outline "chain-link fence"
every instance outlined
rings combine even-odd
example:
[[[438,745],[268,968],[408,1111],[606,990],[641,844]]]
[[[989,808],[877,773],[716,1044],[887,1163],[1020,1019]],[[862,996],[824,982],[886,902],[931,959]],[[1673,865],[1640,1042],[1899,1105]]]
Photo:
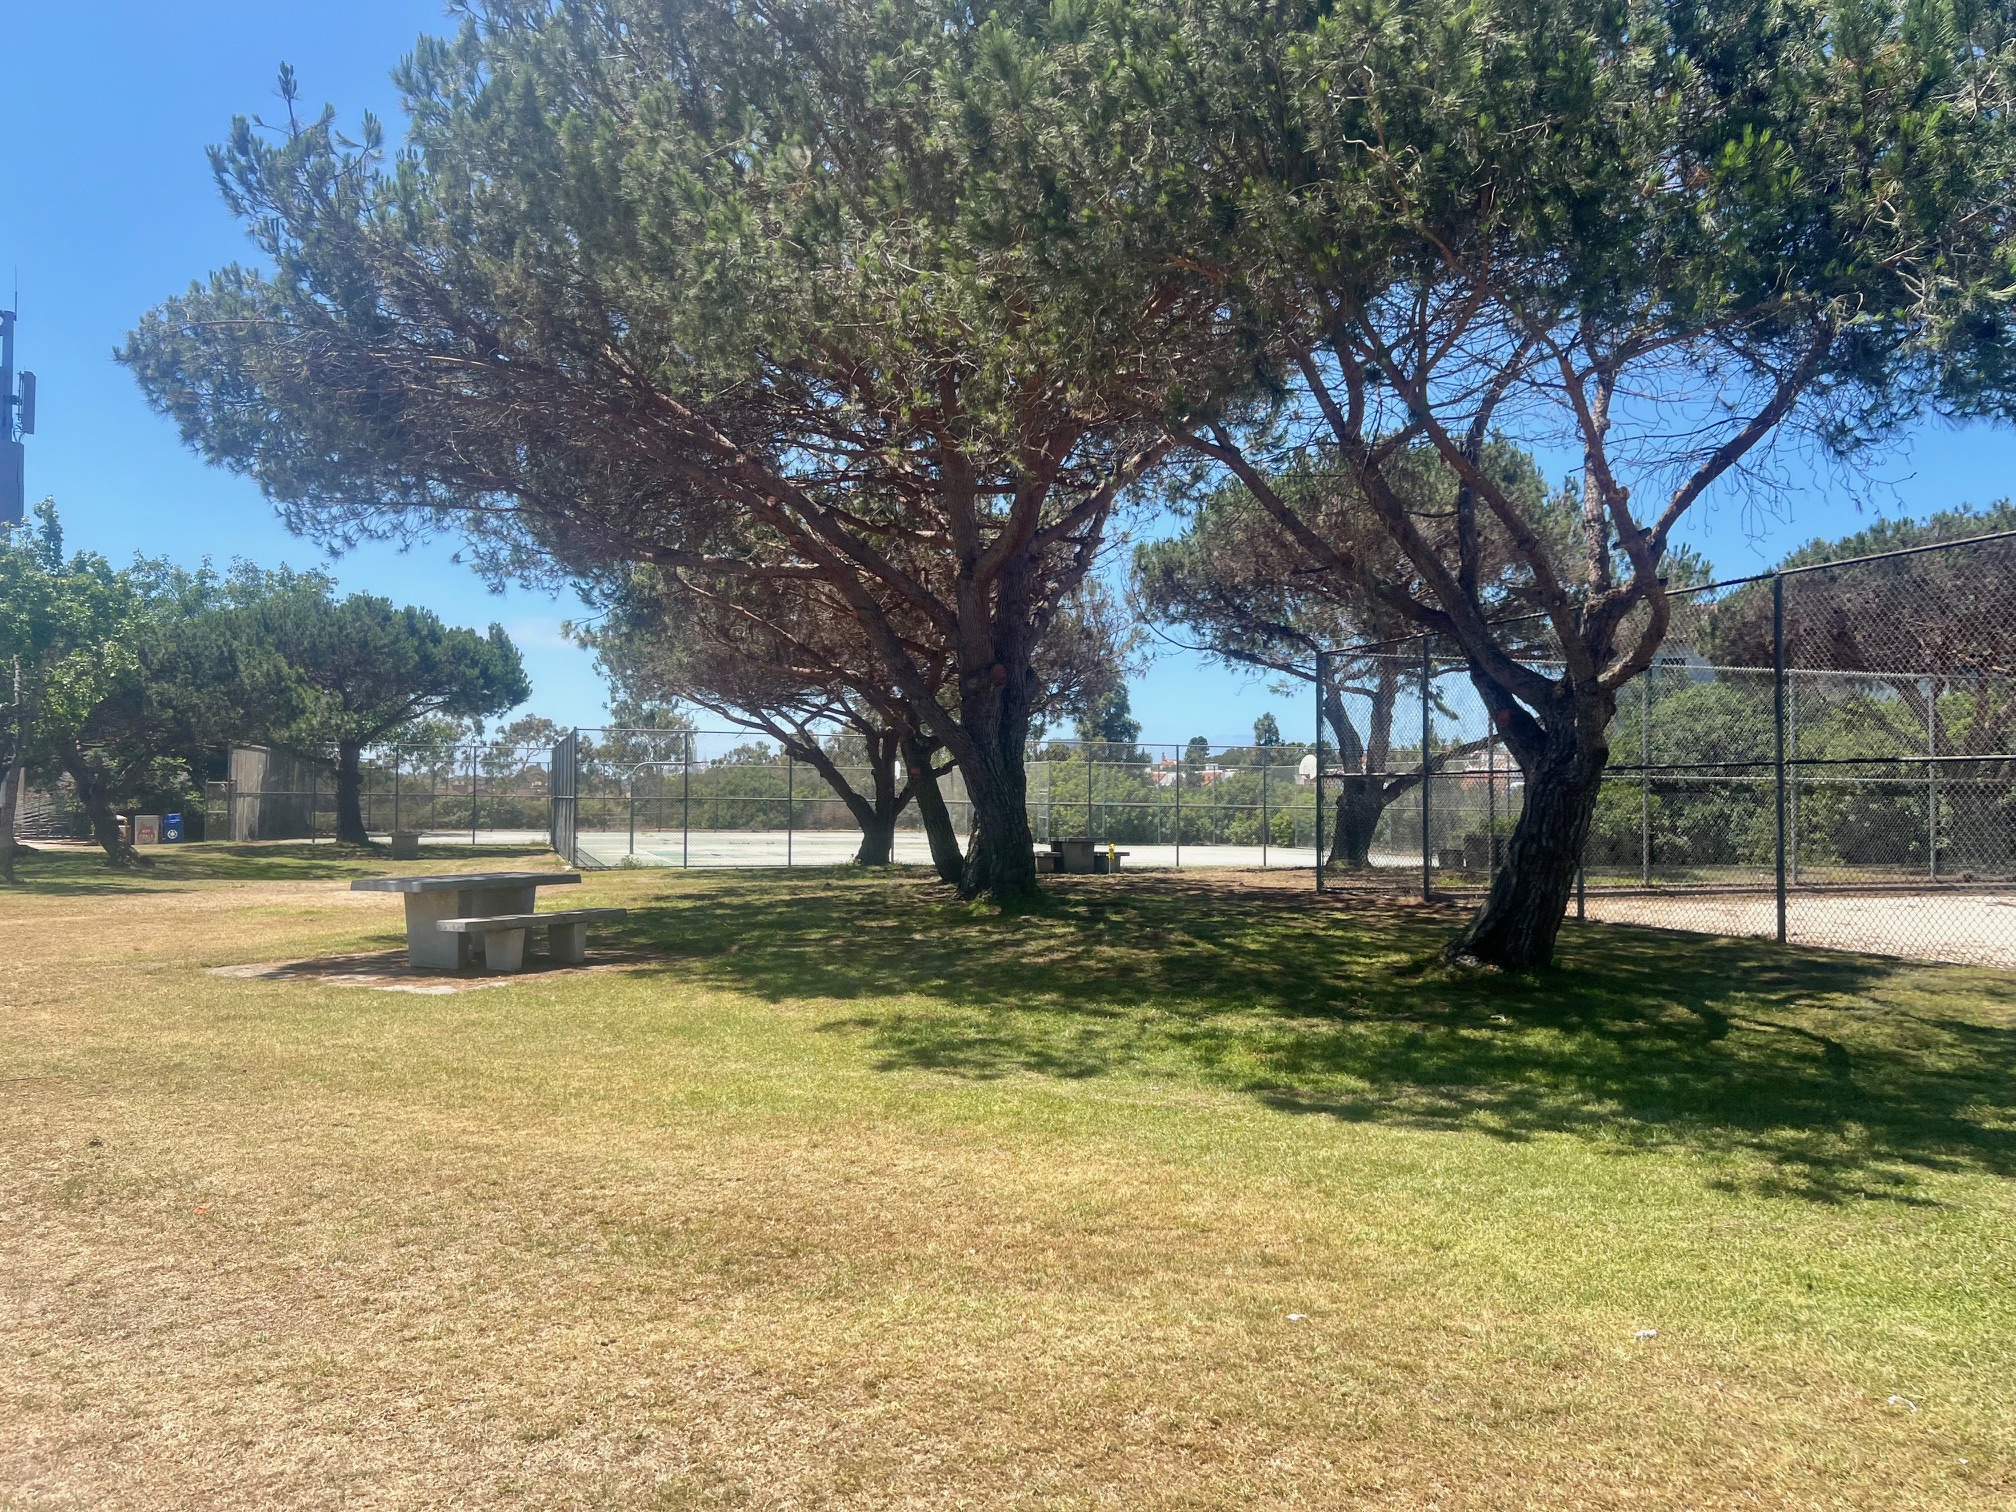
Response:
[[[1929,958],[2016,967],[2016,537],[1998,536],[1710,585],[1675,595],[1672,625],[1653,668],[1621,690],[1576,907],[1585,917]],[[1461,895],[1486,887],[1521,810],[1524,779],[1492,727],[1462,662],[1421,639],[1326,652],[1315,669],[1318,698],[1306,741],[1247,745],[1039,741],[1028,754],[1027,805],[1038,844],[1080,839],[1126,851],[1126,866],[1312,868],[1320,880]],[[552,746],[461,745],[369,752],[360,797],[370,832],[417,831],[426,842],[549,843],[578,866],[789,866],[845,863],[861,845],[857,818],[816,769],[749,731],[579,729]],[[335,786],[329,769],[268,751],[234,750],[229,781],[212,784],[206,832],[238,839],[317,838],[335,832]],[[866,747],[858,736],[838,729],[819,737],[825,760],[859,793],[875,790]],[[915,804],[896,821],[895,860],[930,860]],[[962,840],[971,812],[956,770],[937,779]]]
[[[1622,689],[1610,731],[1610,754],[1575,906],[1585,917],[1924,958],[2016,967],[2016,538],[1997,536],[1704,586],[1675,597],[1673,623],[1653,668]],[[1321,735],[1327,877],[1460,894],[1485,887],[1520,811],[1524,781],[1494,732],[1462,662],[1419,641],[1325,653],[1317,678],[1336,692]],[[1374,692],[1383,682],[1402,690],[1382,723]],[[1386,803],[1369,817],[1347,815],[1348,800],[1376,806],[1375,788]]]
[[[855,857],[861,838],[855,815],[815,767],[746,732],[585,729],[573,733],[571,789],[560,794],[558,829],[572,838],[568,853],[578,865],[707,867],[841,864]],[[1311,867],[1315,856],[1314,757],[1309,744],[1232,746],[1046,741],[1033,747],[1026,772],[1029,818],[1038,843],[1085,838],[1124,849],[1127,866]],[[827,761],[855,792],[872,797],[876,784],[861,738],[836,730],[819,737]],[[930,860],[918,809],[911,802],[896,819],[896,861],[923,864]],[[962,840],[970,827],[971,805],[954,769],[936,779]]]
[[[398,831],[416,833],[424,843],[547,844],[552,838],[551,746],[484,742],[367,751],[361,765],[360,803],[367,832],[383,839]],[[328,764],[257,746],[231,749],[227,779],[206,785],[205,833],[208,838],[242,841],[331,838],[337,830],[336,776]]]

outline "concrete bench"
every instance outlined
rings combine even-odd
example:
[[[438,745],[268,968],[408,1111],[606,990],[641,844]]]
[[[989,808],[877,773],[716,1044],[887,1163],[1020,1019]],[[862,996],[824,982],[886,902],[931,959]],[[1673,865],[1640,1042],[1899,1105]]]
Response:
[[[532,872],[500,872],[363,878],[351,882],[352,890],[396,893],[404,896],[408,958],[416,968],[459,970],[470,966],[470,935],[438,932],[434,926],[441,919],[529,913],[535,905],[537,887],[580,883],[580,873]]]
[[[539,913],[508,914],[436,920],[434,929],[452,935],[479,935],[483,938],[485,968],[493,973],[521,971],[531,929],[542,927],[549,929],[549,949],[554,961],[577,965],[585,960],[586,924],[623,918],[628,910],[617,908],[587,908]]]

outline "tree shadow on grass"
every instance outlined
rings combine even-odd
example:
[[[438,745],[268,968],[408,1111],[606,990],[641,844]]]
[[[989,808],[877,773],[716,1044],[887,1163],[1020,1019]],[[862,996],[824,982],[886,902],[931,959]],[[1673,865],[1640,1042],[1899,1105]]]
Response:
[[[961,904],[920,880],[806,874],[712,882],[633,915],[632,937],[679,957],[676,972],[769,998],[859,1004],[826,1028],[862,1038],[880,1067],[972,1078],[1154,1075],[1235,1089],[1283,1111],[1342,1120],[1482,1131],[1505,1141],[1569,1133],[1617,1150],[1680,1148],[1735,1157],[1715,1180],[1819,1200],[1877,1196],[1915,1202],[1921,1176],[1936,1172],[2016,1173],[2016,980],[1995,974],[1612,926],[1569,927],[1557,970],[1530,980],[1444,967],[1436,954],[1459,915],[1371,896],[1320,901],[1307,894],[1151,877],[1055,887],[1045,906],[1011,918]]]

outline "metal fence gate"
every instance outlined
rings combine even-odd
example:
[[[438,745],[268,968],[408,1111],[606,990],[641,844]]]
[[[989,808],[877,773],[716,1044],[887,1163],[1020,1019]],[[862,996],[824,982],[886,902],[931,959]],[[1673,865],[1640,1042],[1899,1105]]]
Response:
[[[552,848],[570,865],[578,865],[577,824],[578,732],[570,730],[553,746],[549,766],[549,783],[551,808],[550,837]]]

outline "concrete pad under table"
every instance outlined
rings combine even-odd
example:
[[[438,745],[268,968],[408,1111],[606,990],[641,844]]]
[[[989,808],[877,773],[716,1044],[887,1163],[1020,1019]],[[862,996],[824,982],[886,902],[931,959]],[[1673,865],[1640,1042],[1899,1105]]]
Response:
[[[470,967],[472,957],[472,934],[440,932],[436,926],[445,919],[527,914],[533,912],[538,887],[580,883],[580,873],[542,872],[502,872],[370,878],[353,881],[352,890],[400,893],[405,896],[407,949],[413,966],[458,970]]]

